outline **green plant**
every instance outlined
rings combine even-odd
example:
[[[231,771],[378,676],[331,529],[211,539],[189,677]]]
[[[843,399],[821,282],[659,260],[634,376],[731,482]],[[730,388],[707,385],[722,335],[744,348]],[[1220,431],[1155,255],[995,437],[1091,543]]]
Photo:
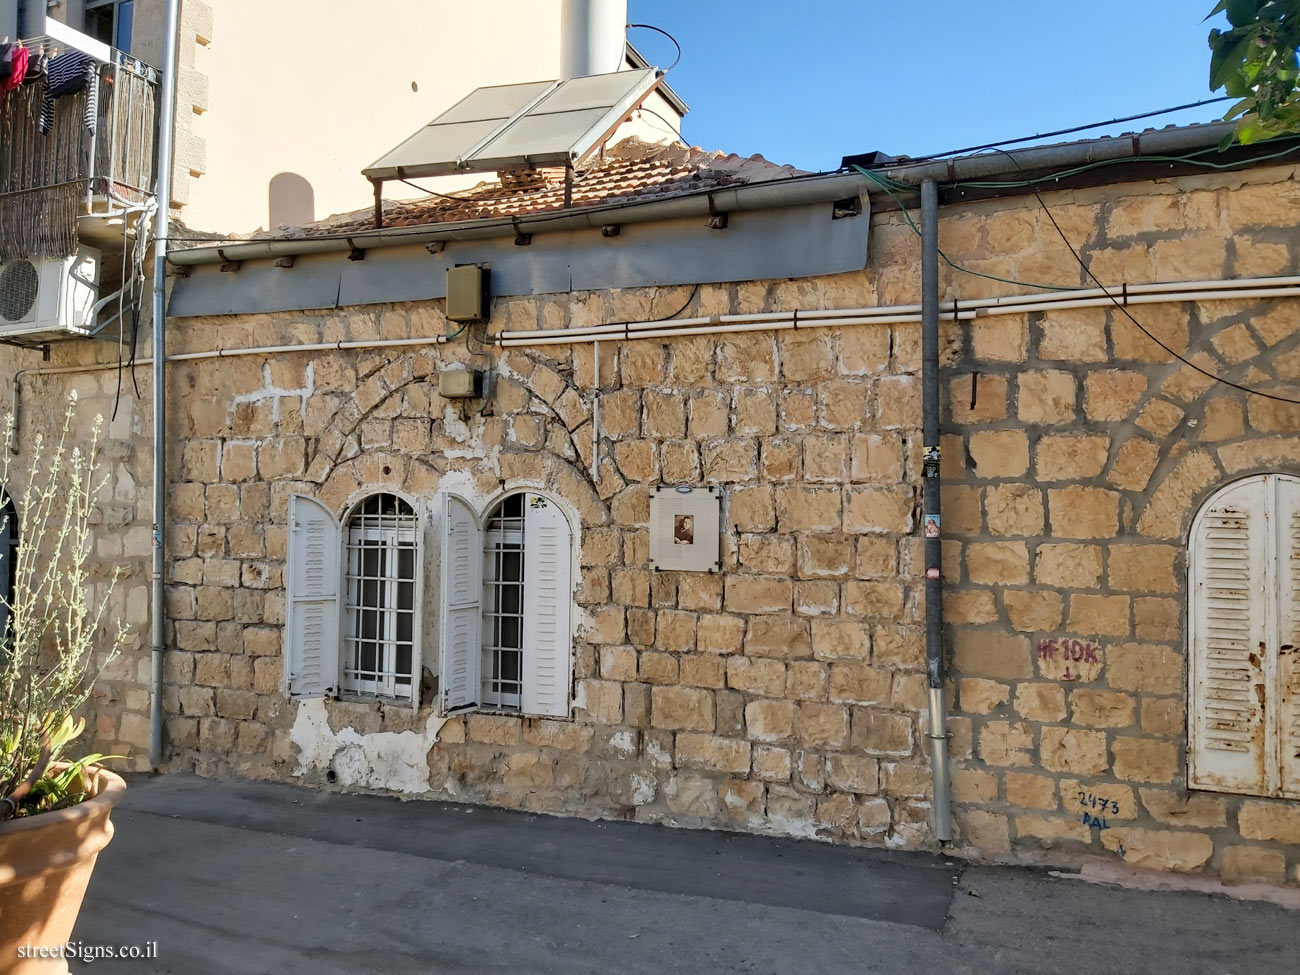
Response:
[[[1300,130],[1300,99],[1296,96],[1300,77],[1297,60],[1297,49],[1300,45],[1300,0],[1220,0],[1206,19],[1224,13],[1230,26],[1228,30],[1211,29],[1208,40],[1211,51],[1209,86],[1212,91],[1223,87],[1227,95],[1239,99],[1223,117],[1228,120],[1239,119],[1235,135],[1238,140],[1245,144]]]
[[[38,433],[29,444],[30,464],[24,472],[14,469],[8,449],[0,463],[0,483],[20,513],[10,594],[0,596],[7,618],[0,639],[0,820],[45,811],[80,802],[87,792],[86,767],[106,757],[92,754],[69,762],[64,752],[85,728],[85,719],[78,714],[86,702],[97,675],[123,645],[126,629],[118,620],[115,635],[103,636],[110,594],[119,574],[115,571],[96,597],[91,560],[97,497],[108,481],[96,471],[102,418],[96,417],[86,446],[75,442],[76,394],[70,396],[59,435],[48,439]],[[14,418],[6,417],[3,443],[14,443]]]

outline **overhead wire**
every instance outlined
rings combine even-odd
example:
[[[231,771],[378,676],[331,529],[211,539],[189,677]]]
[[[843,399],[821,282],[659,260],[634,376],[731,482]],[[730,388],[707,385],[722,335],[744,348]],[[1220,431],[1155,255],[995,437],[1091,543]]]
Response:
[[[1300,399],[1270,393],[1235,382],[1219,375],[1197,364],[1172,348],[1142,324],[1129,311],[1096,276],[1059,224],[1037,187],[1035,180],[1028,180],[1027,185],[1036,198],[1038,203],[1069,250],[1086,274],[1124,316],[1128,318],[1140,331],[1166,352],[1195,371],[1216,382],[1248,394],[1289,404],[1300,405]],[[1024,172],[1023,166],[1007,150],[997,149],[1019,169]]]
[[[1161,109],[1114,118],[1104,121],[1089,123],[1011,139],[960,148],[913,158],[919,161],[938,159],[955,155],[981,152],[987,150],[1104,127],[1173,113],[1231,100],[1231,96],[1219,96]]]
[[[667,68],[663,69],[665,74],[671,71],[680,61],[682,56],[682,49],[680,44],[672,34],[665,30],[653,25],[637,23],[630,23],[625,25],[627,29],[646,29],[654,31],[663,35],[673,44],[676,50],[676,56],[673,61]]]

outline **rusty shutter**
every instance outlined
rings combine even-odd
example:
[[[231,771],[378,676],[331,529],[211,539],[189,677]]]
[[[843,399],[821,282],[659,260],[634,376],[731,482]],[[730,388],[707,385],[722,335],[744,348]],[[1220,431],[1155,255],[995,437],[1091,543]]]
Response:
[[[1275,589],[1269,563],[1273,491],[1266,475],[1236,482],[1214,496],[1200,512],[1193,527],[1190,578],[1189,624],[1191,639],[1190,785],[1194,788],[1260,794],[1268,790],[1269,731],[1266,718],[1268,644]]]
[[[1275,479],[1278,516],[1278,532],[1279,610],[1275,689],[1277,705],[1275,709],[1277,748],[1280,753],[1280,793],[1300,798],[1300,480],[1279,474]]]

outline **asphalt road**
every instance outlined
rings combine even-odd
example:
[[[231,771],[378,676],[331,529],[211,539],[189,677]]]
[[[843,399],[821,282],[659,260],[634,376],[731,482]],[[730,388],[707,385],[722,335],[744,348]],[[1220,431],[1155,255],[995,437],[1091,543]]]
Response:
[[[136,779],[114,817],[118,833],[100,859],[74,938],[83,946],[157,945],[154,959],[70,961],[73,973],[472,973],[656,973],[966,973],[1063,972],[1096,975],[1159,972],[1267,975],[1300,971],[1300,914],[1279,906],[1190,892],[1143,892],[1052,877],[1041,871],[965,866],[948,858],[837,848],[818,843],[545,817],[460,805],[329,794],[283,786],[172,777]]]

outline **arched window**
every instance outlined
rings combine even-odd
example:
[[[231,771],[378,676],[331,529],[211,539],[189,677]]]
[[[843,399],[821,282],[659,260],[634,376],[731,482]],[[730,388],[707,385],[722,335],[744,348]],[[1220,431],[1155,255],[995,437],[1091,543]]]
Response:
[[[572,534],[568,520],[555,501],[538,493],[520,492],[501,499],[487,512],[481,529],[468,502],[449,494],[444,516],[441,680],[444,710],[466,710],[479,707],[538,715],[568,716],[571,673]]]
[[[346,523],[342,690],[366,695],[410,699],[419,677],[414,671],[417,612],[418,518],[410,504],[393,494],[375,494],[364,499],[353,510]]]
[[[1217,491],[1196,515],[1190,536],[1189,581],[1190,692],[1189,697],[1190,787],[1210,790],[1261,795],[1300,797],[1300,478],[1282,474],[1262,474],[1239,480]]]

